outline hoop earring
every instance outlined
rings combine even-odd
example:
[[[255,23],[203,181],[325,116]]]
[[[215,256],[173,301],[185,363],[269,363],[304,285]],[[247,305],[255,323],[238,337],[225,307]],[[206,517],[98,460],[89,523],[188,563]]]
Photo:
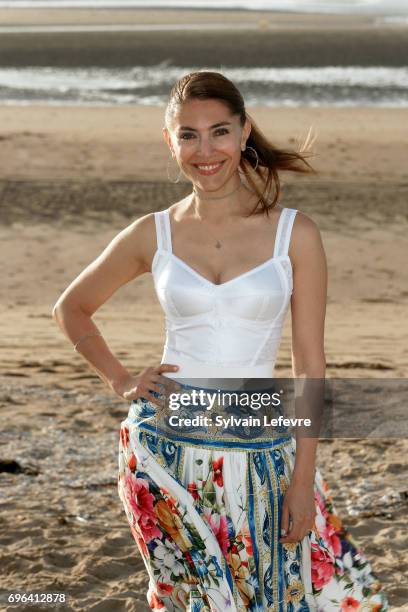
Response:
[[[254,148],[250,146],[246,146],[244,153],[248,150],[254,151],[253,152],[256,158],[256,164],[253,170],[255,170],[258,168],[259,162],[259,157],[257,152]]]
[[[167,176],[169,181],[175,184],[179,182],[181,178],[182,175],[182,171],[180,170],[179,174],[175,180],[170,176],[169,171],[169,164],[172,158],[172,157],[167,160]]]

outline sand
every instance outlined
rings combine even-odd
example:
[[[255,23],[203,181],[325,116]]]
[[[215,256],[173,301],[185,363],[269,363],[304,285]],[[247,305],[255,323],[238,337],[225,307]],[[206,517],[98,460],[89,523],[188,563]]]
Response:
[[[0,403],[2,417],[1,458],[20,462],[21,473],[0,473],[0,564],[2,568],[0,595],[13,591],[65,593],[70,605],[60,609],[146,612],[147,575],[132,537],[116,489],[118,431],[129,405],[109,391],[68,343],[51,318],[51,309],[60,294],[79,272],[98,255],[118,231],[146,212],[165,208],[190,191],[188,184],[171,185],[166,178],[167,151],[161,136],[163,109],[146,107],[99,108],[25,107],[0,107],[0,224],[2,295],[0,307],[2,381]],[[321,229],[329,267],[329,290],[326,325],[327,376],[333,378],[407,379],[408,359],[406,235],[408,184],[406,161],[407,109],[271,108],[255,107],[248,110],[272,141],[283,146],[295,146],[312,124],[318,135],[314,164],[319,173],[316,177],[283,176],[282,205],[297,207],[314,218]],[[392,426],[383,437],[320,441],[317,463],[331,487],[338,511],[367,555],[387,591],[392,610],[407,610],[406,458],[406,421],[402,421],[406,397],[397,388],[388,410]],[[160,361],[164,335],[162,314],[148,273],[120,289],[93,317],[113,351],[133,373]],[[289,314],[278,358],[277,375],[291,376]],[[24,610],[24,606],[13,608],[2,599],[0,609]]]
[[[278,27],[298,27],[302,29],[309,26],[325,28],[329,25],[334,28],[340,28],[358,26],[371,26],[378,23],[377,17],[368,15],[364,16],[308,14],[263,11],[259,10],[236,10],[172,9],[116,8],[95,9],[89,8],[66,9],[38,8],[34,9],[0,8],[0,24],[9,26],[32,25],[49,25],[62,24],[66,25],[121,24],[131,25],[136,24],[188,24],[193,23],[208,24],[221,23],[227,19],[231,23],[240,24],[244,23],[258,25],[261,20],[266,20],[270,25]]]
[[[51,308],[64,288],[108,243],[117,232],[141,214],[168,206],[190,190],[188,185],[173,186],[165,179],[167,152],[161,138],[162,108],[81,108],[7,107],[0,110],[1,157],[0,174],[2,221],[0,232],[3,254],[1,269],[4,289],[1,307],[3,384],[0,403],[4,420],[2,456],[38,469],[40,474],[2,474],[2,506],[3,546],[0,561],[4,570],[2,588],[67,592],[73,610],[145,610],[146,573],[131,537],[115,487],[117,438],[118,425],[127,412],[127,404],[108,391],[60,333],[51,318]],[[283,177],[282,203],[299,208],[314,218],[321,229],[329,265],[329,292],[326,333],[328,377],[405,378],[408,371],[406,305],[408,295],[406,266],[401,265],[406,254],[406,206],[408,183],[402,152],[408,123],[405,110],[369,109],[252,109],[252,116],[274,142],[291,147],[313,123],[317,134],[315,166],[320,172],[316,178]],[[357,537],[386,587],[395,610],[407,602],[405,502],[386,504],[379,501],[382,495],[406,491],[403,459],[407,449],[406,440],[397,437],[393,438],[320,442],[318,464],[332,488],[339,510]],[[134,372],[160,360],[163,337],[163,320],[148,273],[120,290],[94,316],[115,354]],[[288,316],[278,362],[277,374],[290,377],[290,320]]]
[[[212,30],[201,33],[195,29],[156,32],[144,31],[105,32],[85,31],[69,31],[40,33],[26,32],[0,32],[0,66],[53,66],[64,67],[87,66],[116,67],[153,66],[164,62],[174,66],[186,66],[187,57],[190,68],[211,67],[220,69],[224,66],[235,67],[293,67],[347,66],[354,65],[375,67],[380,66],[405,66],[408,52],[408,40],[405,29],[400,27],[354,27],[349,29],[321,28],[310,26],[300,32],[298,28],[259,28]]]
[[[386,23],[378,16],[350,16],[278,13],[256,11],[194,10],[91,10],[87,9],[67,10],[38,9],[34,10],[0,9],[0,66],[57,66],[61,67],[88,66],[117,67],[150,66],[165,62],[177,66],[186,66],[187,57],[190,67],[255,66],[263,67],[322,66],[405,66],[408,53],[408,39],[404,23]],[[78,30],[52,32],[17,31],[28,26],[70,26]],[[127,26],[130,31],[110,32],[86,31],[86,26]],[[131,31],[132,26],[146,27],[177,26],[179,30],[167,31]],[[203,32],[188,28],[199,24],[206,28]]]

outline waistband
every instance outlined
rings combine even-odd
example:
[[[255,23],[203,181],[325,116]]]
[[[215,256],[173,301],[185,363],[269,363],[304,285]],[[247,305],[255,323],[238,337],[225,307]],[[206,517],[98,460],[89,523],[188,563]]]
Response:
[[[180,392],[160,406],[142,397],[131,402],[127,419],[128,425],[157,436],[173,443],[186,443],[203,447],[220,448],[265,449],[288,443],[293,438],[284,420],[276,393],[260,391],[239,389],[235,391],[220,389],[198,387],[179,382]],[[261,398],[266,401],[266,407],[260,410],[262,405]],[[161,397],[156,391],[152,391],[152,396]]]
[[[295,445],[295,440],[293,436],[285,435],[275,438],[256,439],[251,441],[228,437],[223,438],[195,437],[192,435],[170,435],[154,426],[145,423],[142,425],[138,425],[140,431],[139,435],[142,442],[143,436],[148,436],[147,446],[157,445],[158,442],[164,442],[171,445],[176,445],[194,447],[205,449],[234,450],[240,450],[244,452],[257,452],[263,450],[276,449],[291,445]]]

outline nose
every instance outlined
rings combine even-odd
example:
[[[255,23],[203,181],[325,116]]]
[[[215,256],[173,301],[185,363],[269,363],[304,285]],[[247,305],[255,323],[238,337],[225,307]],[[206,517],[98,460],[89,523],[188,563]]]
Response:
[[[200,136],[198,140],[198,151],[205,157],[210,157],[213,152],[214,148],[211,136]]]

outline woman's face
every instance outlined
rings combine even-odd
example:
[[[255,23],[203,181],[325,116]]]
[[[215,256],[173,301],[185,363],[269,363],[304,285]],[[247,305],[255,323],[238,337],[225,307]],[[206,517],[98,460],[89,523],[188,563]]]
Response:
[[[241,157],[241,151],[245,149],[245,144],[250,132],[250,121],[246,119],[245,125],[241,126],[238,115],[231,115],[226,105],[216,99],[204,100],[196,99],[183,104],[177,115],[173,117],[170,129],[163,128],[163,135],[173,155],[185,175],[189,179],[199,188],[204,191],[216,191],[231,181],[237,173]]]

